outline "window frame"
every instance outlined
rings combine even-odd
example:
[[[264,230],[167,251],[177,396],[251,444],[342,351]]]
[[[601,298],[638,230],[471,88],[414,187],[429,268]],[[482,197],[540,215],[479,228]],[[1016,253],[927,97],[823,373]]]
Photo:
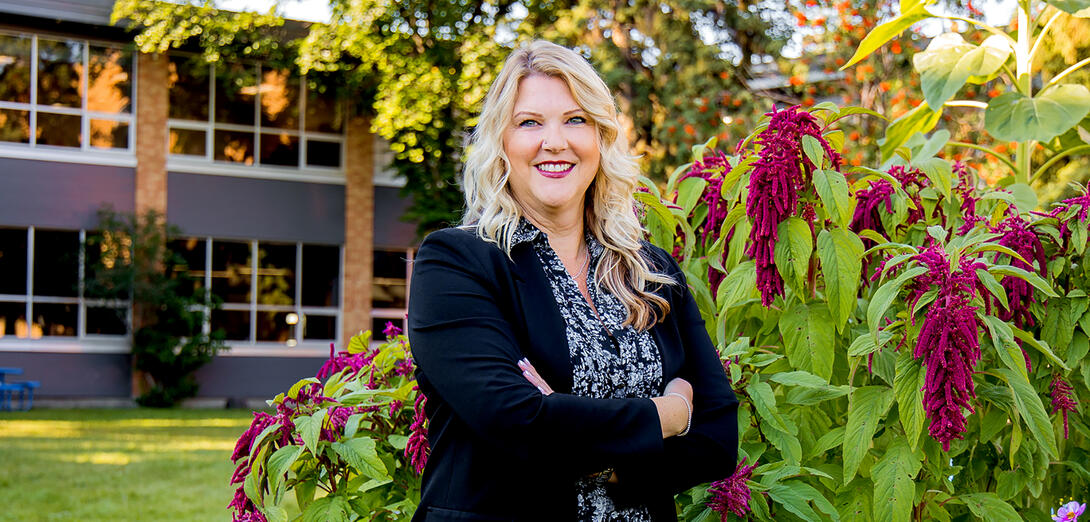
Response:
[[[124,166],[135,166],[135,148],[138,81],[138,54],[134,51],[125,49],[125,45],[121,43],[56,34],[0,29],[0,35],[31,38],[29,96],[29,102],[0,101],[0,109],[28,111],[30,137],[28,143],[0,141],[0,151],[6,157]],[[80,90],[81,100],[79,108],[38,104],[39,43],[40,39],[77,42],[82,45]],[[130,54],[129,91],[130,106],[128,111],[123,113],[108,113],[88,110],[89,71],[91,46],[112,48]],[[80,117],[80,145],[76,147],[38,144],[36,135],[38,117],[40,113]],[[128,125],[127,148],[103,148],[90,145],[90,123],[91,119],[117,121]]]
[[[373,251],[400,252],[404,252],[405,256],[405,268],[406,306],[403,308],[375,308],[372,302],[371,313],[371,324],[374,325],[376,319],[394,322],[403,332],[406,331],[406,320],[409,293],[411,286],[411,278],[412,268],[415,252],[415,248],[410,247],[403,250],[399,249],[387,249],[377,248]],[[372,280],[371,284],[374,285],[376,277],[372,273]],[[373,345],[381,344],[381,341],[372,341]],[[377,332],[372,331],[373,340]]]

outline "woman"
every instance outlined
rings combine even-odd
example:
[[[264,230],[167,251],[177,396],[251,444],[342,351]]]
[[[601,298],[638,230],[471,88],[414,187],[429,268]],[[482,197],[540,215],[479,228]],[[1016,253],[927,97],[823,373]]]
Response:
[[[422,499],[414,521],[481,520],[676,520],[673,495],[697,484],[725,477],[735,469],[737,448],[736,399],[680,269],[667,253],[641,240],[643,232],[633,210],[638,169],[628,151],[614,102],[604,82],[587,62],[572,50],[539,40],[513,52],[489,90],[467,156],[464,184],[466,207],[463,226],[429,234],[415,258],[407,328],[421,390],[426,396],[432,452],[423,475]]]

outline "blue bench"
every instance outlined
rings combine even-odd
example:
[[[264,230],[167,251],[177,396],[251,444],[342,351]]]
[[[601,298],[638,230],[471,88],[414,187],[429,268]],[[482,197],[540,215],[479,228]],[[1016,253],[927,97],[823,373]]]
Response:
[[[19,393],[19,409],[26,411],[32,408],[33,400],[34,390],[41,386],[39,381],[5,382],[5,375],[21,375],[24,371],[20,368],[0,368],[0,411],[11,411],[13,408],[13,400],[15,393]]]

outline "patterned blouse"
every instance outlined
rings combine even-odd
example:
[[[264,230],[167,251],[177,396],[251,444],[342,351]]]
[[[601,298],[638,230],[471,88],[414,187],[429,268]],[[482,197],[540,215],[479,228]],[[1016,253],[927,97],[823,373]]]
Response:
[[[585,238],[590,256],[586,279],[589,294],[598,313],[597,317],[584,298],[575,281],[549,243],[547,236],[527,220],[523,218],[514,236],[514,245],[530,241],[543,267],[564,320],[573,374],[572,394],[598,398],[647,398],[659,395],[663,387],[662,367],[659,349],[649,331],[640,332],[631,326],[621,326],[627,315],[627,309],[618,298],[597,288],[594,279],[597,263],[605,248],[589,232]],[[617,509],[606,488],[604,478],[586,477],[576,481],[578,520],[598,522],[650,521],[650,513],[646,506],[633,506]]]

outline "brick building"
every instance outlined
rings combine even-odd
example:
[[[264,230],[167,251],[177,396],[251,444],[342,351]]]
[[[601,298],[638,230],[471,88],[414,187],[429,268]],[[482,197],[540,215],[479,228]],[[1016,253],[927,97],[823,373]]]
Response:
[[[0,366],[23,367],[27,379],[40,380],[40,399],[127,404],[133,391],[128,329],[115,311],[119,305],[86,298],[81,289],[89,253],[82,247],[104,203],[126,212],[157,209],[184,232],[171,245],[187,259],[188,270],[225,303],[211,318],[211,328],[226,330],[229,348],[199,372],[200,396],[209,399],[267,398],[315,371],[328,354],[330,342],[344,343],[352,333],[404,317],[408,262],[415,239],[415,227],[400,220],[406,206],[388,169],[389,152],[363,119],[347,117],[344,102],[319,94],[307,77],[259,63],[206,64],[185,53],[147,54],[133,51],[129,34],[108,25],[113,0],[0,0],[0,243]]]

